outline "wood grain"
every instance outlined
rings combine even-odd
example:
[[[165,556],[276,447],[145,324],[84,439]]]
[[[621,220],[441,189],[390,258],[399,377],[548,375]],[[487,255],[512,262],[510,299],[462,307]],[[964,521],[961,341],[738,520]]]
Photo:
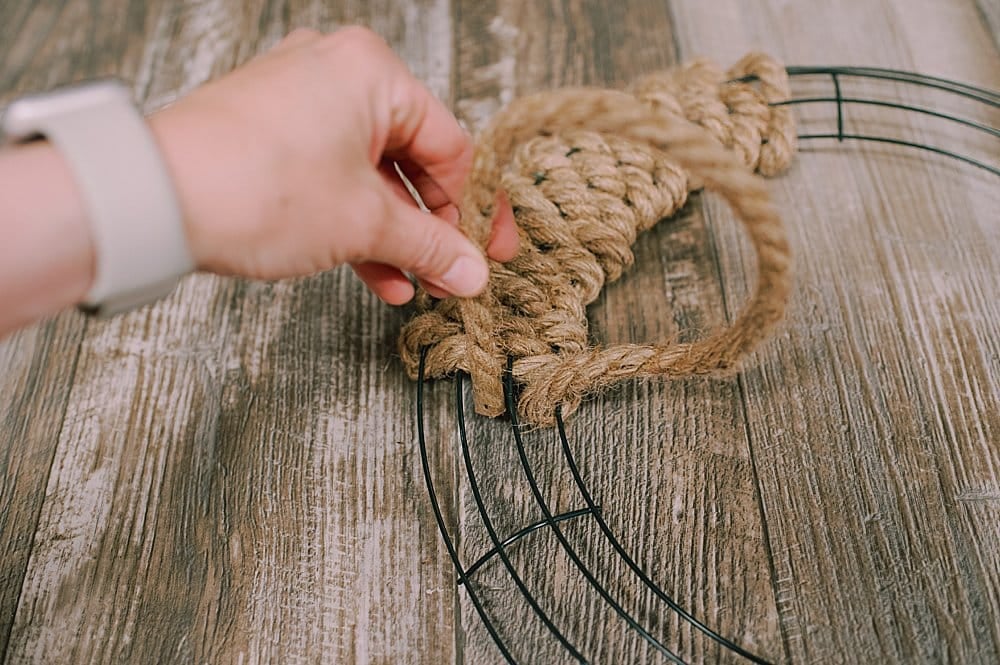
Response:
[[[660,586],[714,628],[771,657],[782,660],[784,656],[736,382],[692,382],[631,386],[590,402],[572,419],[571,430],[578,462],[607,521],[624,542],[625,547]],[[665,5],[645,2],[604,3],[598,2],[472,2],[460,4],[457,86],[460,111],[474,127],[505,100],[524,93],[564,85],[621,85],[638,75],[662,69],[674,62],[670,19]],[[637,265],[623,280],[611,286],[590,312],[595,337],[608,342],[660,340],[680,333],[691,335],[720,323],[725,315],[715,260],[702,216],[693,209],[681,218],[662,224],[637,243]],[[511,551],[512,561],[546,613],[583,655],[600,662],[659,662],[659,654],[615,614],[581,574],[552,533],[537,533]],[[725,660],[726,654],[674,617],[626,567],[591,519],[580,518],[564,527],[571,545],[628,612],[669,648],[695,662]],[[470,424],[474,461],[486,505],[501,537],[543,517],[526,484],[507,425],[476,420]],[[563,662],[569,655],[524,601],[501,562],[495,559],[476,579],[500,627],[517,627],[506,635],[515,656],[530,662]],[[533,465],[555,513],[583,507],[552,431],[527,434]],[[491,548],[468,483],[463,480],[461,535],[468,562]],[[466,656],[470,662],[490,662],[500,655],[466,603]]]
[[[742,384],[777,579],[781,623],[794,662],[995,662],[1000,649],[998,502],[1000,372],[996,360],[1000,318],[997,209],[1000,199],[991,176],[916,152],[846,144],[806,148],[791,173],[775,182],[775,192],[790,229],[798,258],[798,291],[785,331],[746,372]],[[788,62],[874,64],[954,77],[996,89],[1000,83],[995,51],[971,3],[887,2],[818,6],[768,4],[769,12],[748,12],[740,2],[722,3],[710,14],[697,2],[673,2],[683,53],[716,51],[729,56],[763,44]],[[887,112],[851,113],[851,126],[934,138],[946,145],[962,145],[965,134],[948,125]],[[730,214],[712,202],[709,208],[724,256],[738,255],[742,242],[731,230]],[[722,260],[728,303],[738,302],[745,291],[746,264]],[[880,39],[865,39],[824,28],[833,25],[863,25]],[[909,101],[939,99],[922,92],[895,90]],[[997,125],[997,114],[966,107],[966,112]],[[718,14],[733,17],[726,23],[709,21]]]
[[[0,656],[5,652],[35,535],[48,477],[72,382],[79,345],[84,326],[77,316],[68,315],[50,323],[19,332],[0,344],[0,401],[5,407],[0,429]]]
[[[24,443],[53,458],[37,527],[25,517],[21,530],[34,537],[23,585],[14,580],[17,605],[6,662],[262,662],[302,660],[445,662],[453,659],[452,615],[455,590],[430,515],[422,511],[425,497],[413,448],[411,385],[392,358],[393,340],[404,313],[381,307],[347,271],[312,279],[266,286],[200,276],[188,279],[177,294],[159,305],[88,329],[75,376],[68,376],[66,413],[41,414],[36,426],[48,428]],[[332,8],[324,3],[237,3],[215,0],[185,3],[131,3],[143,20],[127,22],[129,30],[76,43],[81,53],[101,52],[121,64],[107,72],[133,79],[148,109],[158,106],[266,48],[297,24],[331,30],[345,22],[367,22],[388,38],[421,77],[447,100],[451,68],[450,21],[446,3],[416,2],[407,5],[355,3]],[[32,56],[45,69],[47,44],[78,33],[58,22]],[[57,21],[77,21],[88,7],[79,4],[62,10]],[[33,497],[32,488],[14,484],[12,502]],[[38,381],[47,375],[29,367],[19,373]],[[51,86],[73,77],[70,71],[52,74]],[[100,26],[113,3],[88,19]],[[4,388],[15,392],[26,380],[17,377]],[[29,405],[38,411],[46,395],[38,394]],[[63,386],[53,377],[48,393]]]
[[[0,660],[6,650],[28,563],[37,535],[37,525],[76,370],[80,344],[88,324],[83,316],[70,312],[0,341],[0,521]],[[121,49],[114,47],[123,33],[120,22],[106,21],[108,13],[122,9],[117,3],[95,3],[93,7],[35,5],[31,3],[5,3],[0,6],[0,105],[22,93],[50,88],[59,83],[116,74],[130,65],[127,60],[118,61]],[[136,14],[134,6],[121,13],[118,21],[135,22]],[[68,35],[89,33],[92,40],[84,44]]]
[[[0,341],[0,662],[252,662],[491,663],[503,660],[456,581],[427,501],[416,443],[413,388],[394,355],[394,338],[408,312],[380,306],[347,271],[270,285],[195,275],[163,303],[109,322],[91,322],[73,311]],[[632,383],[587,402],[568,424],[573,454],[610,527],[653,580],[712,628],[770,659],[784,662],[995,663],[1000,657],[1000,197],[995,178],[937,157],[885,146],[813,143],[772,187],[796,249],[798,285],[788,323],[737,380]],[[0,104],[22,92],[110,74],[130,80],[143,107],[151,111],[259,53],[297,25],[329,30],[346,23],[365,22],[384,35],[423,80],[474,129],[517,95],[565,84],[616,85],[698,54],[729,64],[750,49],[764,49],[792,64],[840,63],[901,67],[1000,89],[996,12],[989,0],[853,0],[838,3],[548,0],[340,0],[72,0],[61,2],[0,2]],[[733,316],[747,290],[753,260],[728,211],[707,194],[638,240],[635,267],[590,309],[593,336],[610,343],[693,337]],[[582,653],[595,662],[665,662],[595,592],[550,529],[541,529],[509,548],[510,561],[547,615]],[[589,516],[562,523],[567,543],[630,615],[688,662],[740,662],[682,623],[626,568]],[[491,548],[462,457],[453,382],[429,385],[426,409],[432,468],[444,514],[466,565]],[[507,423],[474,417],[467,408],[470,460],[487,511],[501,538],[540,518]],[[572,662],[494,558],[473,581],[503,639],[523,662]],[[546,500],[556,514],[584,506],[553,431],[525,432],[526,454]],[[997,162],[997,146],[929,119],[851,109],[850,126],[927,139]],[[1000,126],[1000,113],[905,89],[858,85],[858,91],[933,104]],[[796,109],[809,128],[830,130],[833,109]],[[828,80],[795,81],[797,89],[828,94]]]

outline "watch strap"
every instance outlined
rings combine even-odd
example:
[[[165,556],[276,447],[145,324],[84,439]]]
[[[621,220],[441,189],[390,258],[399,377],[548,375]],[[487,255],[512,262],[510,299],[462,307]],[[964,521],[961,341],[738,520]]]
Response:
[[[180,278],[195,267],[184,234],[183,220],[172,182],[150,129],[133,104],[126,86],[114,81],[104,81],[18,100],[7,109],[1,127],[13,140],[23,140],[39,135],[46,137],[64,157],[77,181],[88,214],[96,256],[96,275],[83,307],[105,317],[151,302],[168,294]]]

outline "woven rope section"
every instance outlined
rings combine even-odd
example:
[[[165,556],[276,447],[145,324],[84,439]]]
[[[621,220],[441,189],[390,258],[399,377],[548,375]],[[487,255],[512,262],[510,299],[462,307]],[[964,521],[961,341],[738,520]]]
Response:
[[[499,416],[505,411],[501,377],[508,356],[514,357],[513,374],[522,387],[519,409],[523,421],[540,426],[554,425],[554,406],[561,404],[565,415],[575,410],[584,396],[630,378],[661,376],[674,378],[735,370],[738,360],[758,344],[781,317],[789,294],[791,260],[785,233],[762,180],[752,172],[773,176],[788,167],[796,148],[794,124],[788,109],[769,105],[789,98],[785,68],[765,55],[749,54],[727,72],[703,60],[636,81],[627,91],[566,89],[520,98],[499,114],[479,139],[473,169],[462,206],[462,228],[483,247],[488,239],[494,194],[502,186],[513,205],[521,239],[520,255],[504,265],[492,261],[490,282],[484,293],[473,299],[434,300],[422,293],[418,301],[422,311],[402,329],[399,351],[408,370],[415,378],[421,349],[427,346],[426,375],[438,378],[462,370],[472,376],[476,410],[486,416]],[[704,187],[719,193],[739,217],[758,255],[755,293],[731,326],[696,342],[602,347],[589,340],[586,309],[607,282],[618,279],[633,261],[632,246],[638,234],[675,213],[685,202],[689,192]],[[757,76],[757,84],[732,82],[749,74]]]

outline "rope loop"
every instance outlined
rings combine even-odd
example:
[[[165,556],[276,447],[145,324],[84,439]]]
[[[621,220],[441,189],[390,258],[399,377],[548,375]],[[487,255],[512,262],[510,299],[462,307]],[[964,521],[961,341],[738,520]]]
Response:
[[[518,406],[522,421],[539,426],[554,426],[556,405],[568,416],[585,396],[627,379],[655,376],[673,378],[735,371],[741,358],[762,342],[782,316],[791,290],[791,257],[784,229],[760,174],[770,176],[786,170],[796,150],[795,127],[789,108],[770,105],[790,98],[787,75],[782,65],[762,54],[748,54],[727,72],[704,60],[637,80],[627,91],[569,88],[523,97],[498,114],[479,139],[462,208],[462,229],[482,247],[488,241],[496,190],[504,188],[514,209],[522,245],[518,256],[506,264],[491,262],[490,282],[483,294],[471,299],[419,299],[423,310],[402,329],[399,348],[409,374],[416,376],[421,348],[428,347],[425,376],[440,377],[462,370],[472,376],[476,411],[490,417],[505,412],[501,375],[508,356],[513,356],[513,375],[523,388]],[[586,309],[607,282],[617,280],[635,260],[631,248],[638,234],[680,210],[690,192],[703,187],[722,195],[741,222],[757,254],[756,290],[732,325],[697,342],[603,347],[589,343]],[[754,83],[733,80],[754,75]]]

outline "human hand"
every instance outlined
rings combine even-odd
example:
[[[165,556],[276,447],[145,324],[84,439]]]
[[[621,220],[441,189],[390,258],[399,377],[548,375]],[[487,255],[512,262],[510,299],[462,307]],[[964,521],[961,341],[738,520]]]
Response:
[[[403,304],[413,297],[413,287],[404,272],[415,275],[433,295],[473,296],[485,286],[489,273],[482,253],[458,229],[458,201],[472,162],[472,143],[453,116],[410,72],[384,41],[366,29],[353,27],[328,35],[306,30],[293,32],[272,50],[151,117],[150,124],[172,173],[184,213],[189,244],[199,268],[219,273],[270,279],[312,274],[347,262],[376,295],[389,304]],[[517,252],[517,234],[509,202],[500,194],[487,255],[497,260],[510,260]],[[393,168],[397,162],[433,214],[420,211]]]

